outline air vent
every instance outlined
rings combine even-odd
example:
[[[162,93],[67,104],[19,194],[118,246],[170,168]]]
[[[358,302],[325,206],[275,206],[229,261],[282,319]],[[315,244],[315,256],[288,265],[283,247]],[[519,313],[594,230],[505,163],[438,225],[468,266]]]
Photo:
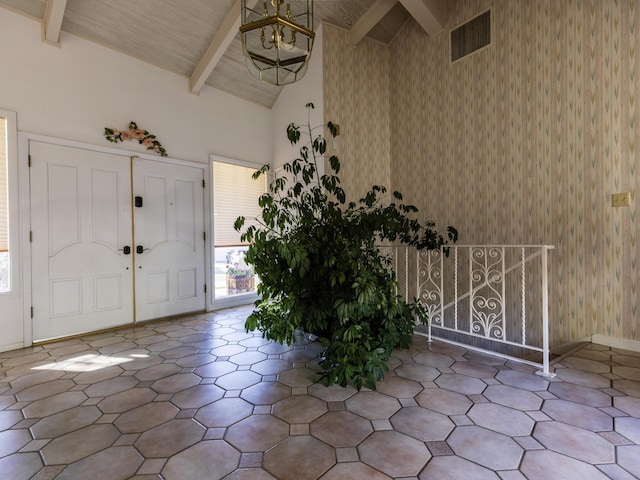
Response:
[[[461,58],[490,44],[491,40],[491,34],[490,9],[455,29],[451,31],[451,61],[453,62]]]

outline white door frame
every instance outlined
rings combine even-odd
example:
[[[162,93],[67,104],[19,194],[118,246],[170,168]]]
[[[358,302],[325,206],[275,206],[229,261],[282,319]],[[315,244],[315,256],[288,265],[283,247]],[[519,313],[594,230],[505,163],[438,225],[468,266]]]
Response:
[[[33,340],[33,334],[31,314],[32,296],[32,264],[30,242],[31,223],[30,218],[31,209],[29,167],[29,141],[35,141],[111,154],[121,156],[131,157],[199,168],[203,169],[205,179],[210,179],[210,169],[208,159],[202,163],[187,161],[132,151],[113,147],[96,145],[27,132],[18,132],[18,176],[19,180],[20,232],[21,268],[23,303],[23,347],[32,346]],[[206,233],[211,231],[210,209],[211,199],[210,181],[206,181],[204,191],[204,226]],[[212,284],[211,267],[210,248],[205,248],[205,280],[208,286]],[[211,309],[210,295],[206,295],[205,305],[206,311]],[[210,242],[209,237],[206,242]]]

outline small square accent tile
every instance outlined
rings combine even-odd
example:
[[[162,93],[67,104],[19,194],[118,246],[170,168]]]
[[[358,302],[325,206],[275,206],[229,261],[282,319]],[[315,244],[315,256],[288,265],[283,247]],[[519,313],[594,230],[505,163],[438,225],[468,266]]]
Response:
[[[136,387],[141,388],[147,388],[151,386],[154,382],[152,381],[140,381],[136,386]]]
[[[372,419],[372,424],[375,431],[380,431],[393,430],[393,428],[389,420],[387,419],[374,419],[373,421]]]
[[[622,377],[616,374],[612,373],[605,373],[607,374],[602,374],[600,375],[604,377],[613,380],[622,378]]]
[[[227,390],[224,395],[224,398],[236,398],[240,396],[241,392],[241,390]]]
[[[421,382],[422,387],[426,389],[435,389],[439,388],[437,384],[434,382]]]
[[[217,360],[215,361],[227,361],[229,360],[229,356],[220,356],[222,357],[217,357]]]
[[[178,413],[175,418],[192,418],[197,413],[197,409],[183,409],[178,412]]]
[[[38,440],[34,440],[30,442],[21,449],[20,448],[20,452],[31,452],[38,451],[51,441],[51,439],[42,439]]]
[[[446,367],[438,368],[438,370],[443,374],[456,373],[450,368]]]
[[[28,419],[25,419],[12,426],[12,429],[20,429],[29,428],[40,420],[39,418],[32,418]]]
[[[82,406],[91,406],[96,405],[105,398],[101,397],[91,397],[82,403]]]
[[[97,424],[101,424],[112,423],[116,420],[119,415],[120,414],[104,414],[94,422]]]
[[[617,432],[613,431],[609,432],[600,432],[599,435],[614,445],[618,446],[621,445],[629,445],[634,443],[625,437]]]
[[[399,400],[402,406],[405,407],[413,407],[418,406],[418,405],[415,399],[413,398],[400,398]]]
[[[242,453],[240,460],[239,468],[254,468],[261,467],[263,458],[263,453]]]
[[[613,464],[604,464],[600,465],[596,465],[596,467],[611,479],[620,480],[635,480],[638,478],[623,470],[619,465]]]
[[[208,378],[203,378],[201,382],[201,384],[214,384],[217,379],[217,377],[210,377]]]
[[[347,448],[336,448],[336,453],[337,461],[341,463],[344,462],[349,462],[358,461],[359,459],[357,448],[353,447],[349,447]]]
[[[151,475],[160,473],[166,462],[166,459],[146,459],[143,463],[138,470],[138,475]]]
[[[125,434],[121,436],[114,442],[114,446],[124,446],[133,445],[140,435],[138,434]]]
[[[193,373],[195,369],[194,367],[183,367],[180,371],[179,373]]]
[[[306,363],[304,362],[294,362],[293,364],[293,368],[306,368]]]
[[[514,437],[514,440],[525,450],[538,450],[546,448],[540,444],[536,439],[530,436],[524,437]]]
[[[86,388],[88,386],[84,385],[77,385],[68,390],[69,391],[80,391]]]
[[[482,381],[486,383],[488,385],[497,385],[501,383],[497,380],[498,379],[493,378],[482,378]]]
[[[539,391],[535,392],[539,397],[545,400],[555,399],[557,398],[555,395],[548,391]]]
[[[306,387],[296,387],[292,388],[292,395],[306,395],[308,392]]]
[[[290,435],[294,436],[297,435],[309,435],[309,424],[293,424],[291,425],[290,426]]]
[[[204,436],[204,440],[212,440],[221,439],[223,438],[226,431],[226,430],[227,429],[219,427],[221,428],[208,428]]]
[[[155,397],[153,401],[156,402],[166,402],[170,401],[174,394],[172,393],[166,393],[164,394],[160,394]]]
[[[271,405],[259,405],[254,407],[253,414],[256,415],[266,415],[271,414]]]
[[[263,382],[273,382],[277,381],[277,376],[275,375],[266,375],[262,377]]]
[[[30,404],[30,402],[22,401],[24,402],[16,402],[6,409],[8,410],[20,410]]]
[[[529,412],[525,412],[535,421],[548,421],[553,420],[548,416],[540,411],[527,411]]]
[[[445,441],[435,441],[431,442],[427,442],[426,445],[429,450],[433,456],[437,456],[454,455],[454,453],[449,446]]]
[[[503,471],[497,472],[501,480],[526,480],[526,478],[523,474],[516,470],[512,470],[508,471]]]
[[[465,415],[454,415],[449,417],[451,421],[453,421],[456,426],[474,425],[470,418]]]
[[[603,412],[613,417],[616,417],[627,416],[629,415],[619,410],[614,407],[603,407],[599,409]]]
[[[341,411],[346,409],[346,407],[345,402],[339,401],[331,401],[327,403],[329,412],[330,411]]]
[[[245,371],[250,370],[251,366],[252,365],[241,365],[236,369],[239,371]]]
[[[471,394],[466,396],[475,404],[482,403],[488,403],[489,401],[487,398],[480,394]]]
[[[613,396],[623,396],[624,394],[612,388],[607,388],[603,389],[600,389],[600,391],[608,395]]]

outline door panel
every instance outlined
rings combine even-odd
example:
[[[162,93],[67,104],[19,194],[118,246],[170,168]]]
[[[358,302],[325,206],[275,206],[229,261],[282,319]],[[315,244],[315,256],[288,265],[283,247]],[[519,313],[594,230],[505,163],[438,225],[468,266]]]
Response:
[[[81,149],[31,141],[31,187],[33,286],[33,336],[36,341],[102,329],[132,322],[133,301],[132,256],[123,254],[124,245],[131,245],[130,158]]]
[[[204,190],[202,186],[204,175],[203,168],[134,159],[134,195],[142,197],[142,206],[134,208],[134,225],[136,252],[135,269],[136,309],[136,321],[201,310],[205,309],[204,277]]]

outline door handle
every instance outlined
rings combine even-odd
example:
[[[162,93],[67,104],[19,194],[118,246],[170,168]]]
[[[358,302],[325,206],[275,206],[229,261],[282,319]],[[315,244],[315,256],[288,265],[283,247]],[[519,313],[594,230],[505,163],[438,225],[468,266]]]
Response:
[[[123,252],[124,255],[129,255],[131,252],[131,247],[129,246],[124,246],[124,247],[118,250],[119,251]]]
[[[137,254],[141,254],[147,251],[148,251],[152,250],[149,248],[145,248],[141,245],[137,245],[139,246],[136,246],[136,252]]]

